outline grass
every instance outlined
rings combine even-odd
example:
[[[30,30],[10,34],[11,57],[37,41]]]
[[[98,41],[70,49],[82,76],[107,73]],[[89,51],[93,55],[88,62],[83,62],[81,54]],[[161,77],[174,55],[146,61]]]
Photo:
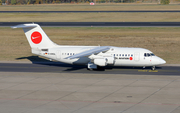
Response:
[[[53,41],[58,44],[63,45],[96,45],[107,46],[107,45],[111,46],[128,47],[140,47],[148,49],[155,53],[158,56],[166,60],[168,64],[180,64],[180,51],[179,53],[180,47],[180,28],[175,28],[171,27],[165,28],[156,28],[152,27],[148,28],[144,27],[143,28],[137,27],[129,27],[124,28],[118,27],[99,27],[85,27],[87,28],[81,27],[44,27],[43,29],[51,39]],[[1,47],[0,60],[3,61],[14,61],[18,58],[32,56],[31,52],[30,47],[25,37],[24,33],[22,29],[13,29],[6,27],[2,27],[4,28],[0,28],[0,49]]]
[[[180,13],[1,13],[0,16],[0,22],[179,22],[180,20]]]
[[[97,3],[96,5],[92,6],[91,6],[87,3],[83,4],[50,4],[32,5],[14,5],[0,6],[0,11],[98,11],[104,11],[109,10],[113,11],[126,10],[179,10],[179,4],[161,5],[156,4],[158,3],[150,4],[145,4],[127,3],[122,3],[124,4],[118,3],[100,3],[102,4]]]
[[[74,28],[66,27],[55,27],[57,28],[49,27],[44,27],[45,31],[54,42],[63,45],[100,45],[104,46],[107,45],[123,47],[139,47],[146,48],[154,52],[155,54],[164,59],[170,64],[177,63],[175,64],[180,64],[180,44],[180,28],[171,28],[173,27],[165,28],[144,28],[146,27],[141,28],[137,27],[133,28],[129,27],[124,28],[118,27],[102,27],[104,28],[96,27],[90,27],[84,28],[78,27]],[[180,22],[180,13],[0,13],[0,22]],[[146,4],[96,4],[95,6],[91,6],[88,4],[56,4],[46,5],[15,5],[1,6],[0,11],[98,11],[96,10],[102,11],[109,10],[113,11],[130,10],[179,10],[179,5],[168,5]],[[0,56],[0,60],[7,61],[13,61],[19,58],[23,57],[32,56],[31,52],[30,47],[26,39],[22,29],[13,29],[6,27],[2,27],[0,30],[0,45],[1,51]]]

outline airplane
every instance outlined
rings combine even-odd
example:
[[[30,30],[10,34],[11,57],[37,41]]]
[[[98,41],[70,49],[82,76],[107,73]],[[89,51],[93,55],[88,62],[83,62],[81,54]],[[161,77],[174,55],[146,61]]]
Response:
[[[53,60],[65,63],[76,65],[86,65],[88,70],[97,70],[106,66],[124,66],[137,67],[141,67],[145,68],[146,67],[151,67],[153,71],[154,70],[155,70],[157,65],[165,64],[167,62],[166,61],[159,57],[154,55],[151,51],[143,48],[116,47],[112,46],[76,46],[62,45],[58,45],[51,41],[50,39],[39,25],[37,24],[31,23],[33,24],[22,24],[10,27],[13,28],[23,28],[24,32],[29,43],[31,47],[31,52],[34,54],[47,58],[51,61]]]

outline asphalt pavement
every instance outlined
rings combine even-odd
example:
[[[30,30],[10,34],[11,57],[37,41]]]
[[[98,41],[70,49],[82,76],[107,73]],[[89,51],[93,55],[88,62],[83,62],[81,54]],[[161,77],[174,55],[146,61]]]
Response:
[[[180,66],[160,66],[156,67],[156,70],[151,70],[151,67],[148,67],[144,69],[141,67],[105,67],[104,69],[98,70],[90,71],[86,69],[86,66],[74,65],[66,64],[58,62],[47,62],[49,63],[43,62],[36,62],[32,63],[0,63],[0,72],[37,72],[41,73],[41,72],[60,73],[74,73],[99,74],[124,74],[141,75],[145,75],[143,74],[150,75],[159,75],[176,76],[180,76]]]
[[[180,27],[180,22],[33,22],[34,23],[41,25],[39,26],[50,27]],[[32,23],[32,22],[0,22],[0,26],[3,27],[7,27],[14,26],[19,24]]]

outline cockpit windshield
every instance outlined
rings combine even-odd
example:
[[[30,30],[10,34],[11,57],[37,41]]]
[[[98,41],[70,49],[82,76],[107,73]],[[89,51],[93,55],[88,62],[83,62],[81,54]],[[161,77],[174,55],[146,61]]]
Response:
[[[152,53],[150,53],[151,56],[156,56]]]
[[[153,54],[153,53],[144,53],[144,57],[156,56]]]

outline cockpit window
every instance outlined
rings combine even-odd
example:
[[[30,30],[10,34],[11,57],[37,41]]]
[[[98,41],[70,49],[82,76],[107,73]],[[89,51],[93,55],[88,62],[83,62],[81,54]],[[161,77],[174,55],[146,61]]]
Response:
[[[152,53],[150,53],[151,56],[156,56]]]
[[[144,53],[145,58],[146,57],[146,53]]]
[[[156,56],[153,54],[153,53],[144,53],[144,57]]]

